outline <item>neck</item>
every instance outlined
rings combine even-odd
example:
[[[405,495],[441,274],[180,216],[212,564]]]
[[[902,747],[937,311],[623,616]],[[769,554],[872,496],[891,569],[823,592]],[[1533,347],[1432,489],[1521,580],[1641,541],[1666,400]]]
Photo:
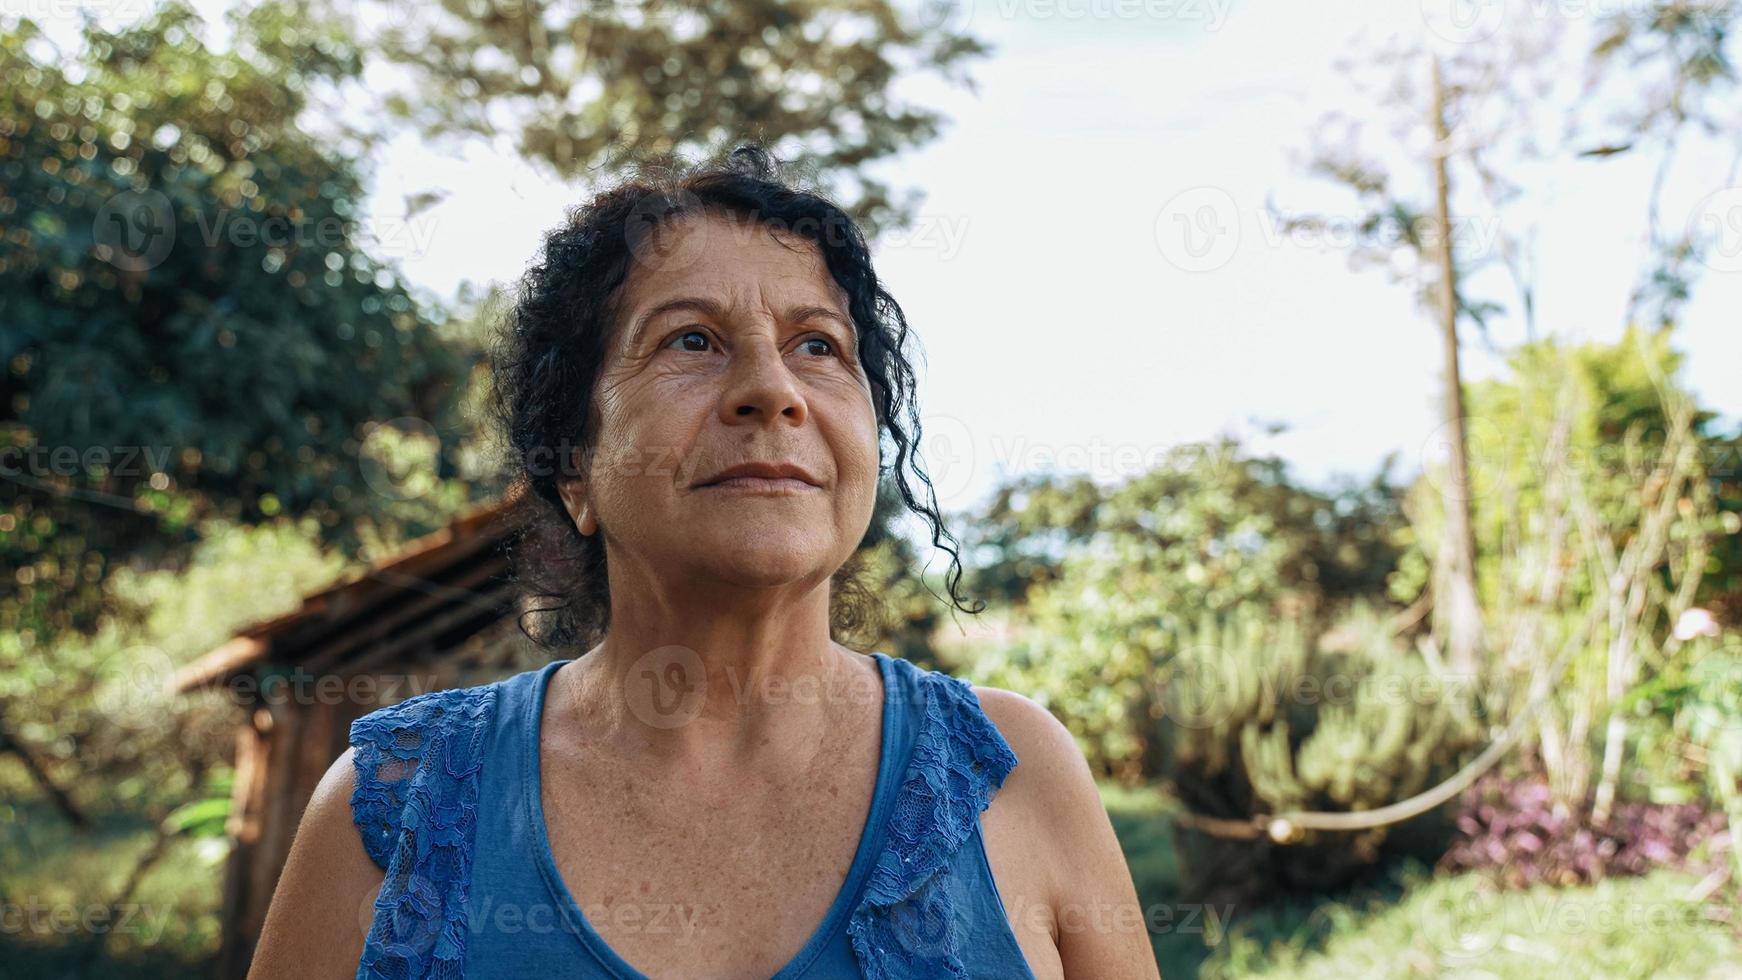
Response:
[[[810,589],[661,588],[657,583],[613,583],[611,626],[604,640],[566,670],[575,675],[569,707],[576,712],[588,737],[627,757],[671,765],[683,770],[717,773],[767,763],[776,767],[814,752],[849,698],[882,698],[874,667],[863,656],[833,642],[829,630],[829,584],[827,578]]]

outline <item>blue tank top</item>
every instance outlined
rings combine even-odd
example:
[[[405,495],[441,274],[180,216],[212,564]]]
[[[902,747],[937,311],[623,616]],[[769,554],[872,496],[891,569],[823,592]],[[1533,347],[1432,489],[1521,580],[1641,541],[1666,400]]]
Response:
[[[367,851],[384,873],[357,974],[358,980],[493,980],[524,977],[647,980],[608,946],[588,921],[557,873],[542,811],[538,757],[539,727],[548,680],[566,659],[488,685],[426,693],[368,714],[351,725],[356,781],[351,810]],[[885,697],[879,766],[872,803],[845,883],[814,933],[774,980],[935,977],[1033,980],[995,886],[984,849],[979,817],[1018,760],[964,681],[876,652]]]

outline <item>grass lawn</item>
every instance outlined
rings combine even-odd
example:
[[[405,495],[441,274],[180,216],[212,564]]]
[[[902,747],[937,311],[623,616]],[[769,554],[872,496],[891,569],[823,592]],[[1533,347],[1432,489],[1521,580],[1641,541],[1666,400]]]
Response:
[[[1214,912],[1181,905],[1168,803],[1157,794],[1106,788],[1102,794],[1127,856],[1146,914],[1151,916],[1153,941],[1163,977],[1286,977],[1361,980],[1368,978],[1460,977],[1535,980],[1549,975],[1571,978],[1742,978],[1742,918],[1735,904],[1712,899],[1700,905],[1686,900],[1695,878],[1668,870],[1640,878],[1612,879],[1593,887],[1497,893],[1479,875],[1434,876],[1419,868],[1399,869],[1381,886],[1337,898],[1268,909],[1230,925]]]

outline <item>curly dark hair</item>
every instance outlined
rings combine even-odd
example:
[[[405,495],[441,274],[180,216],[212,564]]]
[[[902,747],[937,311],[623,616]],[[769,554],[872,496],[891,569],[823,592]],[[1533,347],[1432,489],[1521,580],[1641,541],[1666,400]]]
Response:
[[[590,458],[597,435],[593,396],[624,286],[638,252],[658,227],[687,215],[705,212],[751,221],[811,241],[847,298],[878,421],[880,481],[930,526],[932,543],[952,556],[945,582],[951,605],[974,614],[985,607],[963,601],[959,544],[945,526],[930,479],[917,453],[920,427],[913,366],[908,357],[910,331],[902,309],[878,281],[863,234],[848,213],[818,193],[798,187],[780,162],[759,145],[747,144],[707,163],[651,163],[568,213],[565,225],[545,235],[541,253],[525,273],[493,345],[492,411],[507,454],[511,562],[521,601],[520,628],[529,639],[547,650],[592,646],[610,626],[609,577],[602,535],[581,535],[562,503],[557,484],[575,473],[567,467],[572,451]],[[862,552],[858,552],[831,577],[830,631],[837,637],[853,635],[883,614],[874,590],[862,582]],[[893,447],[893,466],[884,451],[885,436]]]

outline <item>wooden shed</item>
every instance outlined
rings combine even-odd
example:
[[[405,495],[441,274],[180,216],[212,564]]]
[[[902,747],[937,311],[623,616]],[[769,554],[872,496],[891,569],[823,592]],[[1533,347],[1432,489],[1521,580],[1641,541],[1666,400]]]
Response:
[[[430,690],[485,683],[537,665],[547,659],[519,633],[504,547],[503,503],[468,510],[443,528],[302,601],[298,610],[248,628],[181,671],[176,686],[182,692],[220,691],[239,707],[233,802],[228,828],[234,847],[225,873],[220,977],[244,978],[299,819],[322,775],[347,746],[350,722],[376,708]]]

